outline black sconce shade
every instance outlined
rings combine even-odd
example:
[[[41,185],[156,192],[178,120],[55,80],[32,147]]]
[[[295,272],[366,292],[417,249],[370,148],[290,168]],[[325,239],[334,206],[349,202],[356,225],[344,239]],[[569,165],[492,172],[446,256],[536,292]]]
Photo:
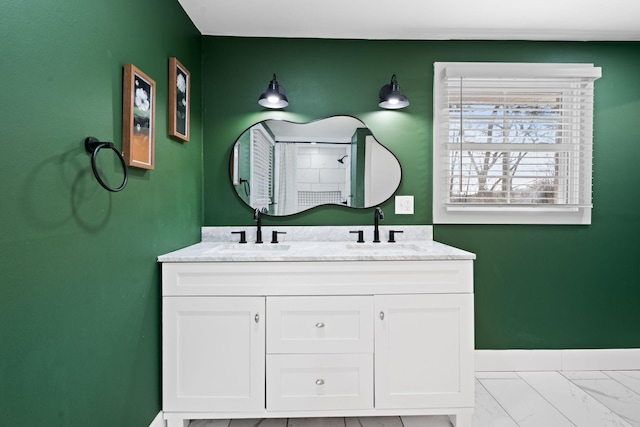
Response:
[[[276,79],[276,75],[274,74],[272,79],[269,84],[266,91],[259,98],[258,103],[262,106],[266,108],[275,109],[279,109],[287,107],[289,105],[288,100],[285,94],[285,90],[278,83]]]
[[[408,98],[400,92],[399,84],[398,84],[395,73],[391,79],[391,83],[383,86],[379,93],[380,100],[379,107],[387,109],[399,109],[404,108],[410,105]]]

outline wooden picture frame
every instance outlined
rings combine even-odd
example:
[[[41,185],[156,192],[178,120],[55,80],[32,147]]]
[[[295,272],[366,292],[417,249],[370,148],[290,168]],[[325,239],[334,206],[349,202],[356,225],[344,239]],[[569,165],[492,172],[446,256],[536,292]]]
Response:
[[[132,64],[125,64],[124,68],[123,85],[123,152],[127,165],[150,170],[154,170],[155,144],[155,109],[156,85],[154,80]]]
[[[189,141],[190,121],[190,73],[174,56],[169,59],[169,109],[168,107],[169,115],[169,135],[185,141]]]

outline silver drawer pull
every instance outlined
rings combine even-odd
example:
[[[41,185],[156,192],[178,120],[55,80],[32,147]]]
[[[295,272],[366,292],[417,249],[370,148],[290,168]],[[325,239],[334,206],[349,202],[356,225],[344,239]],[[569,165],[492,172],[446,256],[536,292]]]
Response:
[[[385,320],[384,319],[385,316],[383,311],[381,311],[379,315],[381,320]]]
[[[325,326],[326,325],[322,322],[319,322],[315,324],[316,328],[324,328]]]
[[[317,381],[316,379],[316,385],[324,385],[325,383],[326,382],[322,379],[318,379]]]
[[[255,322],[255,323],[259,323],[260,318],[259,313],[256,313],[254,318]]]

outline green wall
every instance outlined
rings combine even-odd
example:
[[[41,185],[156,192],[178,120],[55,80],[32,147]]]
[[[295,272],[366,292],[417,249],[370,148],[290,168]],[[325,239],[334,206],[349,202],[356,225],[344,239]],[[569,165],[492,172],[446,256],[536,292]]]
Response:
[[[48,0],[8,1],[0,6],[0,48],[2,68],[0,83],[0,119],[2,124],[0,166],[0,425],[147,427],[161,407],[160,336],[160,274],[156,256],[198,241],[202,215],[201,37],[175,0],[52,1]],[[122,107],[122,66],[133,62],[157,83],[156,168],[152,171],[131,168],[129,184],[122,192],[111,194],[100,187],[91,172],[89,158],[83,147],[84,138],[89,135],[121,145]],[[176,56],[192,72],[192,140],[185,144],[167,137],[168,57]],[[100,168],[115,183],[121,177],[114,153],[100,152]]]
[[[635,263],[640,239],[640,195],[636,167],[640,152],[637,123],[640,112],[640,43],[447,41],[367,41],[204,37],[203,41],[204,111],[204,200],[206,225],[251,225],[252,214],[233,192],[228,179],[228,160],[232,144],[243,130],[258,120],[277,118],[304,121],[337,114],[351,114],[363,120],[379,141],[399,157],[404,178],[397,194],[415,195],[415,216],[394,216],[392,202],[384,203],[385,224],[432,224],[432,97],[433,61],[586,62],[602,67],[603,77],[596,82],[593,217],[592,226],[434,226],[436,240],[475,252],[476,349],[640,347],[640,290]],[[372,224],[373,209],[353,210],[342,207],[323,207],[297,216],[264,220],[265,224],[328,225]],[[381,111],[377,106],[377,92],[395,73],[412,106],[402,111]],[[263,111],[256,102],[275,71],[291,102],[285,112]]]
[[[634,166],[640,150],[635,124],[640,111],[640,43],[472,42],[300,40],[201,37],[175,1],[54,2],[4,2],[0,15],[0,34],[3,69],[0,110],[2,120],[0,234],[0,418],[4,423],[63,426],[147,426],[160,408],[160,277],[156,255],[199,241],[199,225],[252,225],[252,211],[241,203],[228,180],[228,161],[233,141],[253,123],[270,117],[304,121],[337,114],[351,114],[365,121],[377,139],[398,157],[404,170],[399,194],[414,194],[416,215],[395,216],[392,202],[384,204],[386,224],[431,224],[432,65],[434,61],[591,62],[603,68],[603,77],[596,82],[593,225],[582,226],[435,226],[435,239],[476,252],[476,348],[589,348],[640,347],[640,296],[634,264],[640,232],[640,200]],[[133,62],[157,82],[156,170],[132,169],[128,187],[120,193],[107,193],[94,180],[82,142],[89,134],[121,146],[122,65]],[[176,56],[192,72],[192,140],[186,144],[167,137],[167,57]],[[264,224],[327,225],[371,224],[373,209],[355,210],[342,207],[324,207],[288,218],[265,218]],[[377,108],[377,91],[395,72],[412,105],[404,111],[382,111]],[[262,111],[256,101],[275,71],[291,102],[285,112]],[[99,166],[114,182],[119,179],[117,161],[104,156]]]

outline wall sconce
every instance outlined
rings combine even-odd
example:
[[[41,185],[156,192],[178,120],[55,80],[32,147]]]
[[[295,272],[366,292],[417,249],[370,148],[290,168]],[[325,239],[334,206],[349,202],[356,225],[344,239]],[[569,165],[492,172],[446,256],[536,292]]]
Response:
[[[266,108],[275,109],[279,109],[287,107],[289,105],[288,100],[285,94],[285,90],[277,83],[275,72],[273,78],[270,82],[268,86],[266,91],[259,98],[258,103],[262,106]]]
[[[404,108],[410,105],[407,97],[401,93],[395,74],[391,78],[391,83],[383,86],[379,93],[380,100],[379,107],[387,109],[399,109]]]

